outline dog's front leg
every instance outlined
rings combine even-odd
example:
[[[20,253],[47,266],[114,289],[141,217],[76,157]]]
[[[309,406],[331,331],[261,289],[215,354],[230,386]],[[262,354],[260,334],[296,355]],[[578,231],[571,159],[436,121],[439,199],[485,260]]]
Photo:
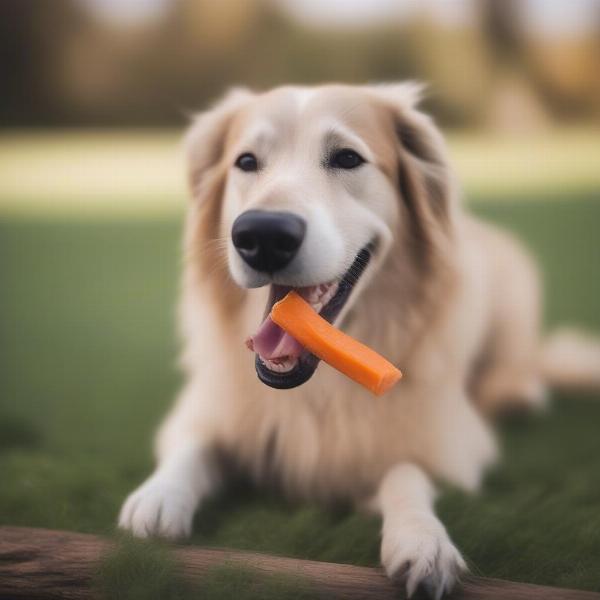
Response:
[[[394,466],[384,477],[375,498],[375,506],[381,513],[383,521],[382,532],[381,561],[389,577],[405,582],[409,598],[421,584],[430,595],[436,599],[452,589],[460,573],[466,570],[466,565],[459,552],[452,543],[443,525],[434,513],[433,505],[435,494],[433,486],[426,474],[414,464],[405,463]]]
[[[119,516],[119,527],[130,531],[138,537],[157,536],[172,539],[187,537],[191,534],[193,517],[201,501],[215,490],[218,480],[211,447],[197,422],[202,421],[195,409],[201,402],[201,390],[190,382],[184,389],[174,409],[162,426],[158,439],[158,464],[153,474],[126,499]]]
[[[200,502],[214,487],[214,478],[211,472],[206,449],[196,442],[183,439],[181,444],[163,457],[153,474],[126,499],[119,516],[119,527],[129,530],[138,537],[157,536],[172,539],[187,537],[191,534],[193,517]]]

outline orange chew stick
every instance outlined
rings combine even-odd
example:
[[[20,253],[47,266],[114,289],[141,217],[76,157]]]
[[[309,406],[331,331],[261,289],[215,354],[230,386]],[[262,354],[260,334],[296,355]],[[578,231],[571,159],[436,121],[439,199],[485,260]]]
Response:
[[[388,361],[371,349],[337,329],[316,313],[302,297],[292,291],[272,307],[271,319],[311,352],[335,368],[377,395],[381,395],[391,388],[402,376],[401,372]]]

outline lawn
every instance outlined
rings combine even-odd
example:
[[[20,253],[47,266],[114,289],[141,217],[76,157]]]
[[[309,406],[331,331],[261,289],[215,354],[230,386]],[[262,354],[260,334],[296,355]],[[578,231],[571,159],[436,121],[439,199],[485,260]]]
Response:
[[[151,470],[151,435],[177,389],[179,377],[175,368],[174,306],[178,279],[180,217],[173,215],[138,217],[106,215],[99,217],[4,213],[0,220],[0,524],[46,527],[111,534],[122,498]],[[476,574],[560,586],[600,590],[600,397],[556,397],[547,415],[504,422],[501,433],[506,459],[489,475],[482,493],[471,498],[451,489],[438,502],[439,513]],[[600,193],[591,188],[561,195],[555,188],[552,200],[532,202],[530,189],[523,199],[517,194],[476,196],[473,210],[516,231],[529,245],[543,264],[548,295],[546,323],[573,322],[600,333],[600,239]],[[378,563],[378,521],[362,515],[291,504],[277,496],[242,487],[212,501],[197,516],[193,543],[238,547],[306,558],[370,565]],[[253,576],[216,573],[214,585],[206,587],[202,597],[225,598],[225,589],[239,597],[305,597],[286,582],[273,582],[269,592],[245,584]],[[162,581],[152,565],[163,560],[158,549],[138,572],[156,583],[159,596],[140,591],[130,580],[130,595],[119,595],[109,586],[124,575],[112,561],[101,584],[114,597],[143,597],[180,598],[181,588]]]

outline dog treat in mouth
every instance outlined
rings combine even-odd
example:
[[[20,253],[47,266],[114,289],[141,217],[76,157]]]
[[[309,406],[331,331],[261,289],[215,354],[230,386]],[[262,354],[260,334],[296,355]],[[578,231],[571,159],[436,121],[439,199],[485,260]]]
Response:
[[[271,319],[309,351],[330,365],[377,395],[382,395],[397,383],[402,376],[401,372],[387,360],[368,347],[335,328],[322,317],[296,292],[291,291],[281,300],[275,303],[271,311]]]

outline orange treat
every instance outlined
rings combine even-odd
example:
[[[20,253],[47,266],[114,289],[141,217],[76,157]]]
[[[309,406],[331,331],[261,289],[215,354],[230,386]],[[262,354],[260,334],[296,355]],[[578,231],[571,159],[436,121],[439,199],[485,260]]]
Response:
[[[391,388],[402,376],[401,372],[388,361],[374,351],[334,327],[318,314],[300,295],[293,291],[287,294],[282,300],[274,304],[271,313],[271,319],[311,352],[335,368],[377,395],[381,395]]]

